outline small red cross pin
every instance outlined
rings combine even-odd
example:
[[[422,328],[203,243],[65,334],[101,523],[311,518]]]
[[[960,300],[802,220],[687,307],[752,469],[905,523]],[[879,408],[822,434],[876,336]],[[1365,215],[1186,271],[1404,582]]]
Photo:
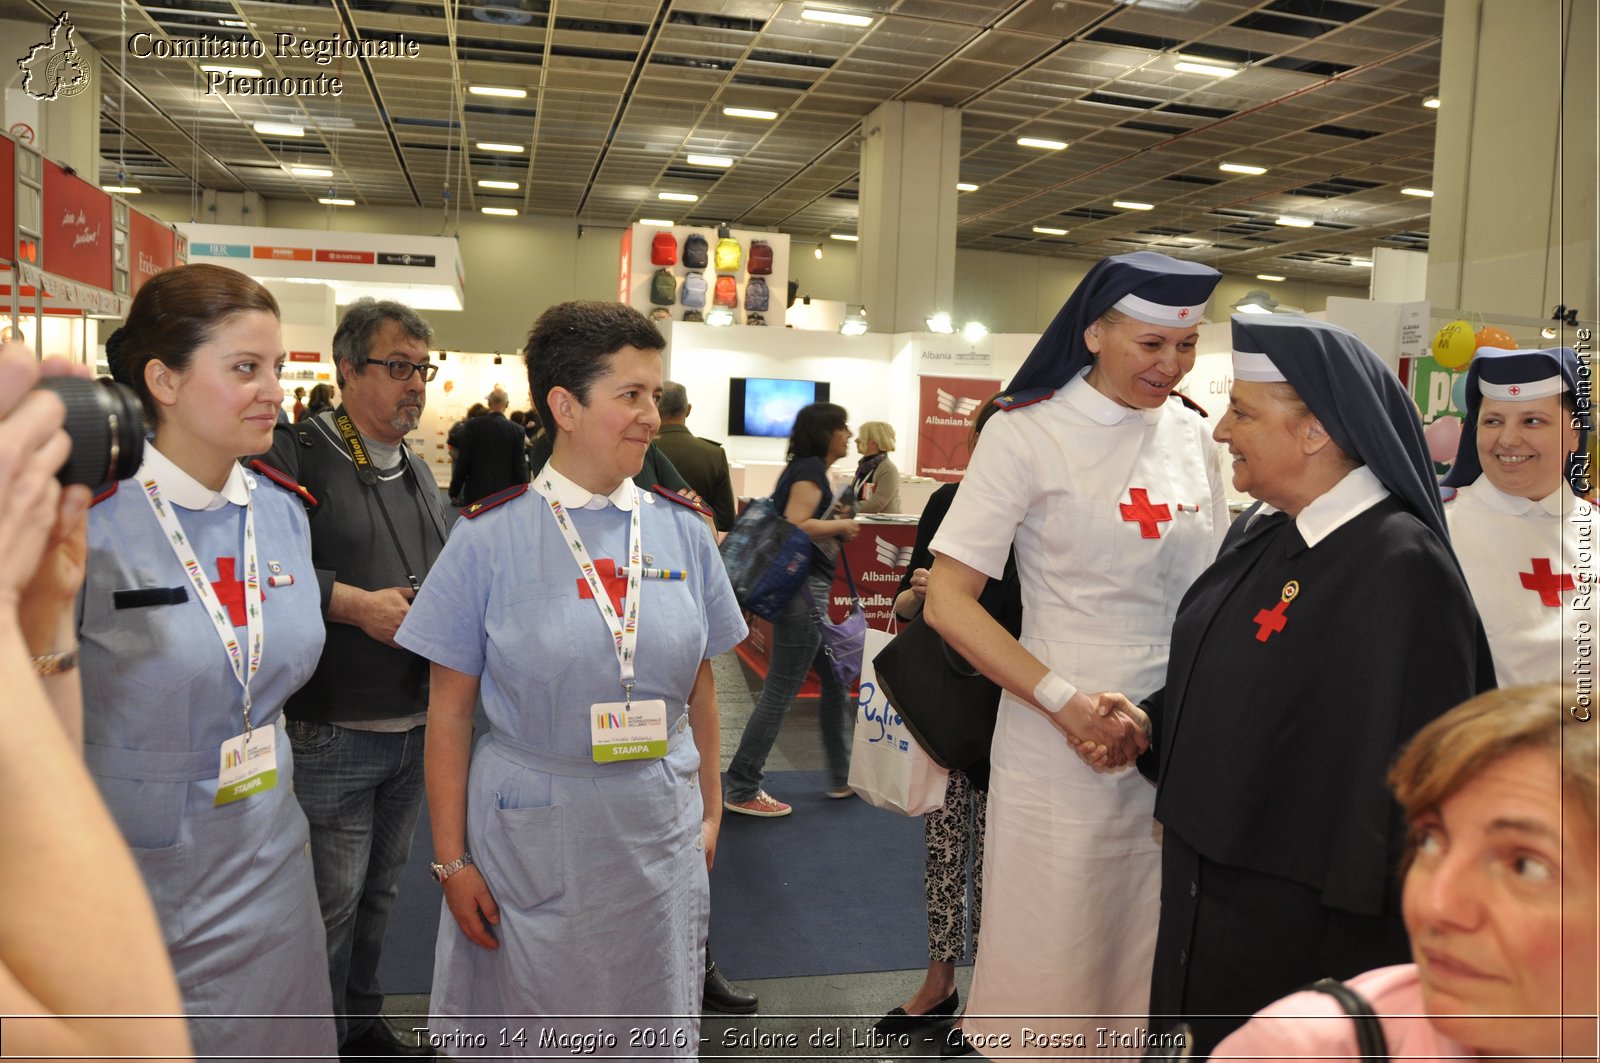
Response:
[[[1518,572],[1523,587],[1538,594],[1542,605],[1552,607],[1560,607],[1560,591],[1576,589],[1573,577],[1569,574],[1557,574],[1553,572],[1551,560],[1544,558],[1531,559],[1532,572]]]
[[[1130,503],[1119,503],[1119,510],[1124,521],[1139,523],[1142,538],[1158,540],[1161,536],[1160,523],[1172,521],[1171,509],[1165,504],[1151,505],[1146,488],[1133,488],[1129,490]]]
[[[1521,388],[1517,385],[1511,385],[1508,389],[1508,393],[1514,396],[1521,394]]]
[[[1284,587],[1279,601],[1272,610],[1260,609],[1252,621],[1259,626],[1255,637],[1257,641],[1267,642],[1271,635],[1283,631],[1286,625],[1286,611],[1289,605],[1299,593],[1299,585],[1297,581],[1290,580]]]
[[[627,571],[618,572],[612,558],[601,558],[594,561],[596,575],[609,594],[619,617],[623,615],[625,598],[627,587]],[[577,580],[579,599],[592,599],[593,595],[587,581],[580,576]]]

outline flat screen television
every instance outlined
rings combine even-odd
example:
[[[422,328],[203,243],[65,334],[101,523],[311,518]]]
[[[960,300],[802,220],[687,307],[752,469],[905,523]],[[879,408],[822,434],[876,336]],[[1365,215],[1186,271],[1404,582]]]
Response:
[[[731,378],[729,395],[729,434],[787,439],[797,414],[805,405],[829,400],[830,386],[828,382],[807,380],[764,378]]]

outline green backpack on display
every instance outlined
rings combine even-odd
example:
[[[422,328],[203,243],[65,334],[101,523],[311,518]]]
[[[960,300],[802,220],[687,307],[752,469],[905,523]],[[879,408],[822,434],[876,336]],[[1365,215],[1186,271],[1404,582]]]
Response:
[[[652,279],[650,290],[650,299],[653,304],[663,306],[671,306],[676,302],[677,290],[677,283],[670,269],[663,268],[657,270]]]

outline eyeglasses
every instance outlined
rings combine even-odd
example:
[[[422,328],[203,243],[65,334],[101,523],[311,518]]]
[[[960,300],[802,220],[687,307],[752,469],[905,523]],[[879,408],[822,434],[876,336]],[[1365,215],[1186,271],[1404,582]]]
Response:
[[[414,373],[421,373],[424,384],[430,382],[437,374],[439,367],[431,362],[413,362],[401,359],[386,360],[368,359],[367,364],[385,366],[391,378],[400,381],[409,380]]]

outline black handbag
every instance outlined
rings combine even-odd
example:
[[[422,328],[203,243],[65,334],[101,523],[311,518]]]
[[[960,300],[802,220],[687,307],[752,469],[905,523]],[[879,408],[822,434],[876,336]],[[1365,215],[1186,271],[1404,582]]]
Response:
[[[873,660],[879,686],[927,755],[941,767],[965,772],[979,788],[987,788],[989,756],[1002,690],[948,645],[919,614]],[[1020,633],[1022,616],[1020,589],[1013,552],[1000,580],[990,580],[979,600],[1014,638]]]
[[[1356,1032],[1358,1056],[1364,1063],[1390,1063],[1389,1049],[1385,1033],[1372,1006],[1361,994],[1342,982],[1332,978],[1323,978],[1307,988],[1333,997],[1352,1021]],[[1188,1023],[1181,1023],[1161,1034],[1153,1034],[1142,1059],[1146,1061],[1163,1061],[1167,1063],[1190,1059],[1193,1052],[1193,1033]]]

